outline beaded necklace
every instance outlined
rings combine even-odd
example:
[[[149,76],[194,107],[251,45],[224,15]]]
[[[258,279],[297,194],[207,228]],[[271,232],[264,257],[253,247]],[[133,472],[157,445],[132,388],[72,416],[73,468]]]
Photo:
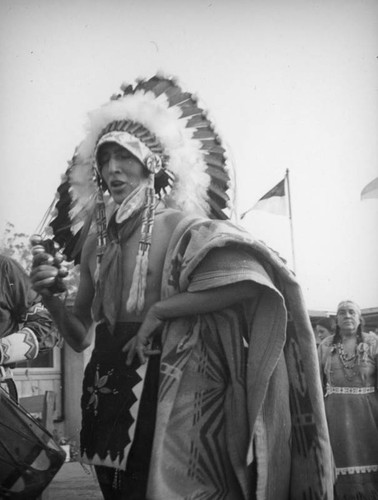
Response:
[[[343,343],[337,343],[337,348],[340,360],[342,364],[345,378],[350,381],[357,375],[357,371],[348,372],[345,370],[353,370],[356,364],[357,358],[357,350],[355,347],[354,353],[349,355],[345,353]]]

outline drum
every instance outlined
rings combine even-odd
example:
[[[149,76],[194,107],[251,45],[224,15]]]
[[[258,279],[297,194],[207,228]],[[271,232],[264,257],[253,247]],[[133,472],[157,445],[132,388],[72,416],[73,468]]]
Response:
[[[45,429],[30,415],[21,407],[9,397],[5,390],[0,387],[0,498],[14,500],[32,500],[39,496],[58,471],[65,461],[65,451],[58,446],[49,432]]]

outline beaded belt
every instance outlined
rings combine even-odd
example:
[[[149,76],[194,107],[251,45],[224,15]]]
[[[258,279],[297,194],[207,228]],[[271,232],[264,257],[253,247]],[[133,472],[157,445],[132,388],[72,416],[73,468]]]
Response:
[[[327,390],[326,395],[333,394],[366,394],[375,392],[375,388],[374,386],[364,387],[341,387],[327,386]]]

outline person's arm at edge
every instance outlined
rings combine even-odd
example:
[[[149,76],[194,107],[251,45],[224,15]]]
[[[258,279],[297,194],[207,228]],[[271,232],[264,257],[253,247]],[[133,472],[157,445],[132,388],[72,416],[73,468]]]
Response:
[[[162,320],[166,320],[187,315],[204,314],[221,310],[244,300],[254,298],[257,294],[258,286],[248,281],[242,281],[227,285],[202,291],[180,293],[162,301],[157,302],[150,308],[155,316]]]
[[[244,300],[256,297],[258,290],[258,285],[252,283],[247,281],[243,281],[228,285],[203,291],[193,292],[185,292],[174,295],[167,299],[155,303],[148,311],[137,335],[124,346],[123,351],[128,353],[127,360],[127,364],[131,363],[136,353],[143,363],[145,360],[145,349],[157,328],[166,320],[192,315],[211,313],[224,309]],[[153,354],[153,351],[147,351]]]
[[[90,312],[91,304],[91,299],[88,304],[86,294],[82,292],[83,287],[80,287],[78,292],[73,311],[71,313],[61,300],[57,296],[51,295],[42,295],[44,305],[49,311],[62,336],[67,342],[76,352],[80,352],[86,349],[91,343],[91,337],[89,332],[92,321]]]
[[[91,337],[89,333],[92,322],[91,309],[94,290],[85,253],[83,248],[83,255],[80,274],[80,283],[75,302],[73,312],[69,311],[59,297],[51,294],[49,287],[57,273],[57,269],[54,266],[42,265],[32,270],[31,277],[33,287],[41,296],[44,304],[50,313],[61,334],[67,342],[76,352],[80,352],[86,349],[91,343]]]

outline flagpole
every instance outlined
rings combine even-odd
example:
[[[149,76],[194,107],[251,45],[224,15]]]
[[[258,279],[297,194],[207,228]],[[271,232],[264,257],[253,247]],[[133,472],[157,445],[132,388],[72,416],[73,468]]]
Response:
[[[294,241],[293,222],[292,217],[291,196],[290,190],[289,173],[289,169],[286,169],[286,176],[285,174],[286,179],[288,195],[288,201],[289,215],[290,227],[291,241],[292,253],[292,257],[293,271],[296,272],[296,262],[295,258]]]

